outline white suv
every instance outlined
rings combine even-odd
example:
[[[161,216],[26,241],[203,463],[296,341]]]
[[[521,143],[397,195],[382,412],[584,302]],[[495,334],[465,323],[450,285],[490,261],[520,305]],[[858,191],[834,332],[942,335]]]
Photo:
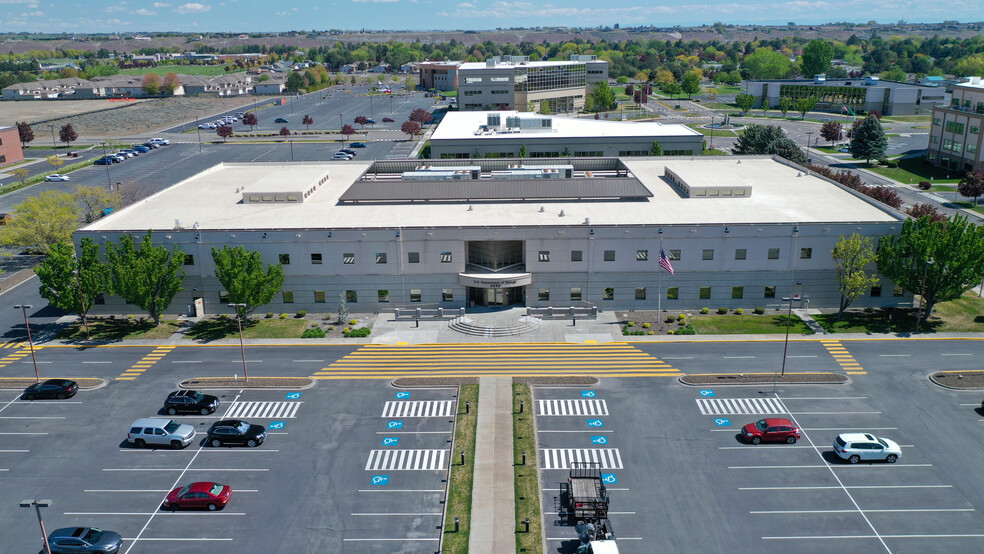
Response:
[[[900,445],[891,440],[883,438],[879,438],[867,433],[844,433],[837,436],[833,445],[835,453],[841,458],[853,464],[863,461],[882,460],[893,464],[901,455]]]
[[[152,138],[148,141],[154,143],[155,143],[163,145],[167,145],[171,144],[169,139],[159,138]]]
[[[195,428],[191,425],[178,423],[170,419],[158,418],[142,418],[133,422],[127,435],[127,441],[140,448],[152,445],[169,446],[175,449],[186,447],[192,442],[196,434]]]

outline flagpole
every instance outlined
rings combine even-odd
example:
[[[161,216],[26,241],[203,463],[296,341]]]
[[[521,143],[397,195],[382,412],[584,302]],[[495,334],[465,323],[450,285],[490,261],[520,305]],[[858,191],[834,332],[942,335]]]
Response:
[[[661,289],[661,282],[662,268],[658,266],[657,271],[658,276],[657,287],[658,309],[657,317],[661,319],[661,300],[662,296]],[[663,251],[662,246],[662,237],[660,237],[660,257]]]

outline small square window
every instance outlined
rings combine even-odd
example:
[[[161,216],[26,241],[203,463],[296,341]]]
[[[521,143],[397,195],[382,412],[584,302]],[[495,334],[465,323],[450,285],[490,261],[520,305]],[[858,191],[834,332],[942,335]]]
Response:
[[[701,299],[710,299],[711,295],[711,287],[702,287],[700,288],[699,297]]]
[[[389,291],[385,289],[378,289],[377,292],[377,302],[389,302]]]
[[[550,252],[548,251],[540,251],[539,250],[538,257],[539,262],[549,262],[550,260]]]
[[[375,256],[376,260],[376,264],[386,264],[387,262],[387,254],[384,252],[380,253],[376,253]]]
[[[353,290],[346,290],[345,293],[346,302],[355,303],[357,302],[357,291]]]
[[[636,256],[637,261],[648,261],[648,250],[637,250],[637,258]]]
[[[222,304],[228,304],[229,302],[229,293],[226,291],[220,291],[219,294],[219,302]]]
[[[418,252],[408,252],[408,263],[419,263],[420,259],[420,253]]]
[[[764,289],[764,298],[775,298],[776,291],[776,287],[774,286],[765,286]]]
[[[895,285],[893,288],[893,296],[896,297],[902,297],[904,293],[904,291],[903,287],[899,285]]]
[[[732,299],[742,299],[743,297],[743,287],[739,286],[732,288]]]
[[[355,254],[353,253],[343,253],[343,264],[345,264],[350,265],[355,263]]]
[[[289,265],[290,263],[290,255],[288,254],[279,254],[279,263],[282,265]]]
[[[702,252],[702,260],[713,260],[714,254],[714,250],[712,249],[703,249]]]
[[[314,302],[317,303],[325,303],[326,301],[326,296],[325,291],[314,290]]]
[[[615,261],[615,250],[605,250],[604,253],[604,261],[608,262],[612,262]]]
[[[570,291],[570,301],[581,301],[582,297],[582,289],[579,287],[573,287]]]
[[[681,258],[681,250],[677,249],[678,250],[671,250],[673,249],[669,250],[669,259],[675,261],[680,260]]]
[[[294,299],[293,292],[291,291],[283,291],[282,293],[283,299],[283,303],[287,304],[294,303]]]
[[[679,288],[677,287],[669,287],[667,290],[667,299],[678,299],[679,295]]]
[[[582,262],[583,252],[579,250],[572,250],[571,253],[571,262]]]
[[[882,286],[880,285],[875,285],[871,287],[870,292],[870,296],[873,297],[881,297],[882,291]]]
[[[635,299],[638,300],[645,300],[646,298],[646,288],[644,287],[639,287],[635,288]]]
[[[184,260],[184,265],[194,265],[194,255],[190,254],[186,254]]]
[[[422,302],[422,296],[421,289],[410,289],[410,302]]]
[[[538,291],[538,301],[549,301],[549,288],[540,288]]]
[[[447,302],[454,302],[454,296],[453,289],[442,289],[442,301]]]
[[[613,300],[614,298],[614,288],[612,287],[606,287],[604,290],[602,299],[605,300]]]
[[[101,292],[96,295],[94,302],[94,304],[99,305],[104,305],[105,303],[105,297],[104,293]]]
[[[780,248],[770,248],[768,251],[768,259],[779,259]]]
[[[452,252],[441,252],[441,263],[451,263],[452,261]]]
[[[743,249],[736,249],[735,252],[735,260],[746,260],[747,254],[747,249],[741,248]]]
[[[322,254],[320,253],[312,253],[311,256],[311,263],[314,264],[322,264],[323,262]]]
[[[800,257],[802,259],[811,259],[812,257],[812,248],[801,248],[801,252]]]

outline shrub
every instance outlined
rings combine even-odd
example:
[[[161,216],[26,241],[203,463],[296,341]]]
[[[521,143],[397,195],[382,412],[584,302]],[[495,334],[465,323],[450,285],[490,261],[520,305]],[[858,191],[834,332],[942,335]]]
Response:
[[[672,315],[665,317],[665,322],[667,323],[671,323],[675,321],[675,319]]]
[[[128,319],[131,321],[134,320],[134,315],[128,315]]]
[[[886,160],[885,163],[886,167],[891,168],[897,168],[899,164],[897,160]]]
[[[631,321],[629,321],[626,326],[629,327],[633,327],[635,326],[635,322]]]
[[[719,307],[717,311],[718,314],[727,314],[729,310],[725,307]]]
[[[655,335],[655,332],[653,331],[649,331],[648,330],[647,335]]]
[[[734,312],[737,315],[743,315],[743,309],[741,308],[737,308],[739,309],[735,309]]]
[[[872,307],[866,307],[865,309],[864,307],[864,312],[868,314],[874,313],[874,308]]]
[[[643,328],[647,329],[651,328],[651,324],[647,322],[642,325]]]
[[[924,190],[929,190],[932,186],[930,182],[926,181],[921,181],[918,185],[919,189]]]
[[[349,320],[349,324],[354,326],[355,325],[358,323],[358,320],[354,318]]]
[[[710,310],[708,307],[702,307],[700,311],[701,314],[708,314]]]
[[[687,317],[686,314],[682,313],[681,313],[677,315],[676,319],[679,321],[685,321]]]
[[[115,320],[116,317],[115,314],[112,314],[108,316],[108,319],[113,320]]]
[[[646,331],[638,330],[633,330],[629,324],[623,326],[622,331],[623,335],[644,335]]]
[[[692,325],[687,325],[685,328],[677,329],[675,334],[680,335],[695,335],[696,333]]]
[[[274,313],[272,312],[266,312],[265,317],[265,318],[269,319],[274,317]]]
[[[765,312],[765,308],[763,307],[755,307],[754,309],[754,313],[760,315],[764,314]]]
[[[349,329],[345,332],[345,336],[349,338],[366,337],[370,335],[371,331],[368,327],[362,327],[355,329]]]
[[[220,320],[224,320],[228,319],[228,316],[225,314],[220,314],[219,317]],[[132,316],[131,317],[132,319]]]
[[[328,331],[332,331],[336,329],[335,328],[333,325],[329,325],[327,329]]]
[[[295,315],[296,318],[304,318],[307,314],[306,310],[298,310]]]
[[[668,330],[668,334],[671,335],[675,334],[675,331],[671,329],[672,330]]]
[[[284,313],[283,313],[278,317],[281,319],[286,319],[288,318],[288,314]]]
[[[321,338],[325,337],[325,332],[319,327],[313,327],[305,330],[300,338]]]

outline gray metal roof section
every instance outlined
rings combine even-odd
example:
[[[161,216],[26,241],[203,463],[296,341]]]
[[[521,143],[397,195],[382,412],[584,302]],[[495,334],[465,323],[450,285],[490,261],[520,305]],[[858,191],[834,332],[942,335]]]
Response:
[[[614,199],[627,200],[648,198],[654,195],[636,178],[610,177],[600,178],[505,180],[418,181],[414,182],[392,180],[374,181],[357,181],[340,196],[339,203],[374,202],[428,202],[506,200],[547,200]]]

